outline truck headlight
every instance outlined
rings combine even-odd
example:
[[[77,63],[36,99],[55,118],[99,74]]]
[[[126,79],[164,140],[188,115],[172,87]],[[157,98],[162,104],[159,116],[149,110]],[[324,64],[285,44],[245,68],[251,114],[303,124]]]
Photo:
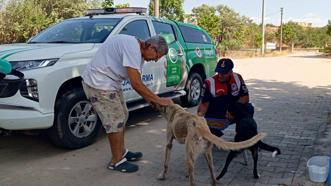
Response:
[[[10,61],[12,65],[12,68],[18,70],[28,70],[32,69],[41,68],[54,65],[58,60],[58,58],[53,58],[55,59],[48,59],[36,60],[18,61]]]

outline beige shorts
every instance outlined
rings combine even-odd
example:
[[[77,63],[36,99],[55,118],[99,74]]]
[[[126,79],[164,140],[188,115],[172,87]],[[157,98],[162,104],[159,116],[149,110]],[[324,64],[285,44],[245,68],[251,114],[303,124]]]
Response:
[[[93,88],[82,82],[83,88],[86,95],[91,102],[92,105],[101,120],[102,124],[106,131],[106,133],[114,133],[119,132],[124,130],[128,117],[128,111],[123,95],[123,91],[109,91],[101,90]]]

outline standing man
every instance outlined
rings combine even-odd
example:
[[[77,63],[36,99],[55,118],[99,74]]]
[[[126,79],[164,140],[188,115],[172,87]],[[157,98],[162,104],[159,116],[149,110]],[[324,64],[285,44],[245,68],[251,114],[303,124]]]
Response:
[[[149,104],[157,104],[162,106],[166,106],[173,103],[171,99],[165,98],[161,98],[156,95],[144,85],[141,79],[141,74],[144,61],[158,61],[160,58],[168,53],[168,47],[165,39],[159,36],[155,36],[145,41],[139,40],[133,36],[125,35],[114,35],[107,38],[95,55],[91,62],[87,66],[85,72],[82,74],[84,91],[91,102],[94,109],[97,113],[107,134],[111,149],[112,157],[111,162],[107,165],[108,169],[115,170],[122,172],[136,172],[140,167],[127,161],[135,161],[143,156],[141,152],[133,152],[126,150],[124,142],[124,131],[128,116],[128,110],[123,96],[122,87],[123,80],[130,80],[132,88],[144,98]]]
[[[241,75],[232,71],[234,65],[231,59],[227,58],[223,58],[218,61],[215,71],[217,74],[205,80],[203,93],[201,102],[198,107],[198,115],[206,118],[207,122],[212,133],[218,136],[222,136],[223,134],[222,130],[226,128],[230,124],[226,117],[226,112],[229,105],[238,102],[246,105],[252,115],[254,111],[253,106],[249,102],[249,97],[248,90],[243,79]]]

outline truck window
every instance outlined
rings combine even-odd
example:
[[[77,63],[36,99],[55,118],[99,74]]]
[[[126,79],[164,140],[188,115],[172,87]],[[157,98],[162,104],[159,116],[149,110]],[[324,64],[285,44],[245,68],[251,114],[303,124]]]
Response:
[[[153,23],[153,25],[155,29],[156,34],[163,36],[166,40],[168,44],[172,43],[172,42],[176,41],[176,36],[174,32],[174,30],[171,24],[155,21],[152,21]]]
[[[121,19],[115,18],[100,18],[96,19],[70,19],[59,23],[47,29],[39,34],[31,40],[30,39],[29,43],[85,43],[102,43]]]
[[[120,33],[121,34],[131,35],[143,40],[145,40],[149,38],[150,37],[150,33],[147,22],[146,20],[137,20],[129,23],[124,27]]]
[[[211,40],[210,39],[205,33],[201,31],[190,27],[184,26],[179,26],[180,30],[183,35],[185,42],[194,43],[203,43],[212,44]]]

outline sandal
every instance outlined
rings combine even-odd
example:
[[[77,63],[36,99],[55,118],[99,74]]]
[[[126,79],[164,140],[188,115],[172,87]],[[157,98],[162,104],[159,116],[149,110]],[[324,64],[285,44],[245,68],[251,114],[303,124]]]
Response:
[[[135,172],[139,170],[139,167],[136,165],[129,162],[128,162],[126,158],[123,158],[122,160],[115,164],[113,164],[110,162],[107,167],[108,169],[113,170],[119,171],[123,173],[131,173]]]
[[[129,161],[136,161],[143,157],[143,154],[140,152],[135,152],[129,151],[127,148],[124,154],[123,153],[123,158],[125,158]]]

